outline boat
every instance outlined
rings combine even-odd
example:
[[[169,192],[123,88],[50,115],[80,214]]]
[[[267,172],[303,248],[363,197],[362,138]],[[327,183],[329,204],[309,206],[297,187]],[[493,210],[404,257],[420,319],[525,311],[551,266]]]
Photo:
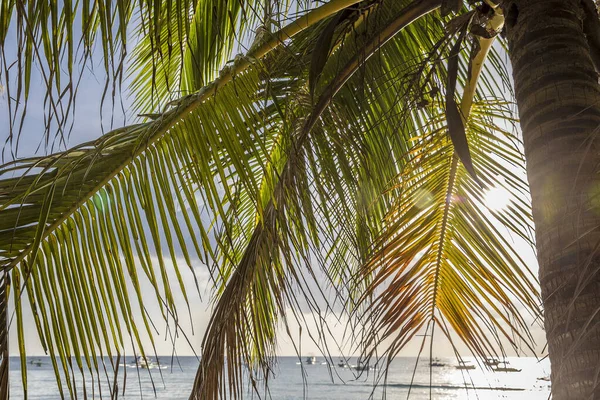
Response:
[[[314,356],[308,356],[305,361],[305,364],[312,365],[316,364],[316,357]]]
[[[355,366],[353,366],[351,367],[358,371],[366,371],[373,370],[376,368],[371,366],[367,363],[362,362],[364,361],[359,361],[359,364]]]
[[[340,368],[349,368],[349,365],[342,359],[340,359],[337,365]]]
[[[470,361],[466,361],[460,360],[459,363],[459,365],[456,365],[455,368],[461,370],[472,370],[476,369],[476,366],[470,363]]]
[[[136,366],[143,369],[148,369],[157,368],[160,366],[150,358],[147,358],[143,356],[139,356],[136,360],[132,362],[132,364],[136,364]]]
[[[448,365],[444,363],[439,359],[439,358],[435,358],[430,361],[430,366],[433,367],[444,367]]]
[[[34,365],[38,366],[36,367],[40,367],[42,366],[42,362],[41,359],[36,359],[38,360],[31,360],[30,359],[29,364]]]
[[[500,362],[500,360],[496,358],[492,357],[491,357],[484,359],[484,364],[491,367],[497,366]]]
[[[521,372],[521,369],[512,367],[510,366],[508,361],[500,361],[496,366],[492,367],[492,370],[496,372]]]

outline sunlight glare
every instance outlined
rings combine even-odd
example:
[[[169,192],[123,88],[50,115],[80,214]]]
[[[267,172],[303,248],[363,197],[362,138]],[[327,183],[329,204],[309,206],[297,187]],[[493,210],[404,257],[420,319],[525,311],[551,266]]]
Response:
[[[484,204],[491,210],[496,211],[500,211],[504,209],[508,206],[511,201],[510,197],[510,193],[502,187],[493,187],[486,192],[484,196]]]

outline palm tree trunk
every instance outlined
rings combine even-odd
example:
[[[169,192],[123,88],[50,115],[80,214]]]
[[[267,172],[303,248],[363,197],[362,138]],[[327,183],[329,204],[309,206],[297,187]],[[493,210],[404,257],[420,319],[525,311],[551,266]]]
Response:
[[[9,285],[9,272],[4,272],[0,274],[0,400],[5,400],[9,399],[9,351],[8,330],[9,326],[8,321],[8,311],[9,293],[8,289]]]
[[[582,23],[584,10],[579,0],[515,0],[504,6],[516,97],[520,113],[536,231],[537,248],[549,354],[552,367],[552,391],[554,400],[600,398],[599,380],[600,360],[600,254],[600,212],[599,143],[595,142],[600,128],[600,88]]]

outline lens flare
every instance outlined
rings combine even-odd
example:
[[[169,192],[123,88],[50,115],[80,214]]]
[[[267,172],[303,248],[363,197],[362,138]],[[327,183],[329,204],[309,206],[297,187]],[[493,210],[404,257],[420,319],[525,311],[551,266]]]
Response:
[[[484,203],[490,210],[497,211],[501,211],[505,209],[509,205],[511,201],[510,197],[511,197],[510,193],[502,187],[493,187],[486,192],[484,196]]]

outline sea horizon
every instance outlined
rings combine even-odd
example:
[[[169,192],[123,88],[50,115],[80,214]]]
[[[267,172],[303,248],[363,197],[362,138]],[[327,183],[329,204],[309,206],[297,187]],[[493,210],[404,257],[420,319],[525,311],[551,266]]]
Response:
[[[406,398],[418,400],[432,399],[491,399],[538,400],[547,399],[550,392],[549,363],[547,359],[539,361],[534,357],[507,357],[510,366],[521,371],[515,372],[495,372],[475,362],[473,357],[462,358],[473,365],[474,369],[457,369],[457,359],[452,357],[434,357],[441,366],[430,367],[430,357],[420,357],[418,365],[415,357],[397,357],[390,364],[386,382],[383,381],[382,369],[377,367],[358,370],[358,358],[346,357],[347,366],[341,368],[338,356],[331,356],[328,364],[323,356],[316,356],[315,364],[307,364],[303,358],[314,356],[309,354],[304,356],[279,356],[267,389],[261,388],[261,398],[289,400],[306,399],[356,400],[382,398],[384,391],[389,398]],[[128,400],[148,398],[180,400],[189,398],[198,364],[196,356],[180,356],[171,363],[171,355],[158,356],[158,362],[149,369],[141,368],[136,362],[134,356],[128,356],[119,364],[119,377],[115,386],[119,394],[118,398]],[[27,356],[28,399],[45,399],[52,400],[61,398],[50,356]],[[91,399],[110,398],[113,373],[109,358],[103,358],[105,362],[94,379],[87,376],[85,390],[80,377],[76,378],[75,386],[70,389],[81,399],[84,393]],[[20,360],[18,356],[10,356],[11,399],[22,399]],[[249,386],[243,398],[257,398]],[[63,378],[63,389],[65,397],[69,398],[69,388]],[[73,363],[74,376],[79,376],[77,365]]]

